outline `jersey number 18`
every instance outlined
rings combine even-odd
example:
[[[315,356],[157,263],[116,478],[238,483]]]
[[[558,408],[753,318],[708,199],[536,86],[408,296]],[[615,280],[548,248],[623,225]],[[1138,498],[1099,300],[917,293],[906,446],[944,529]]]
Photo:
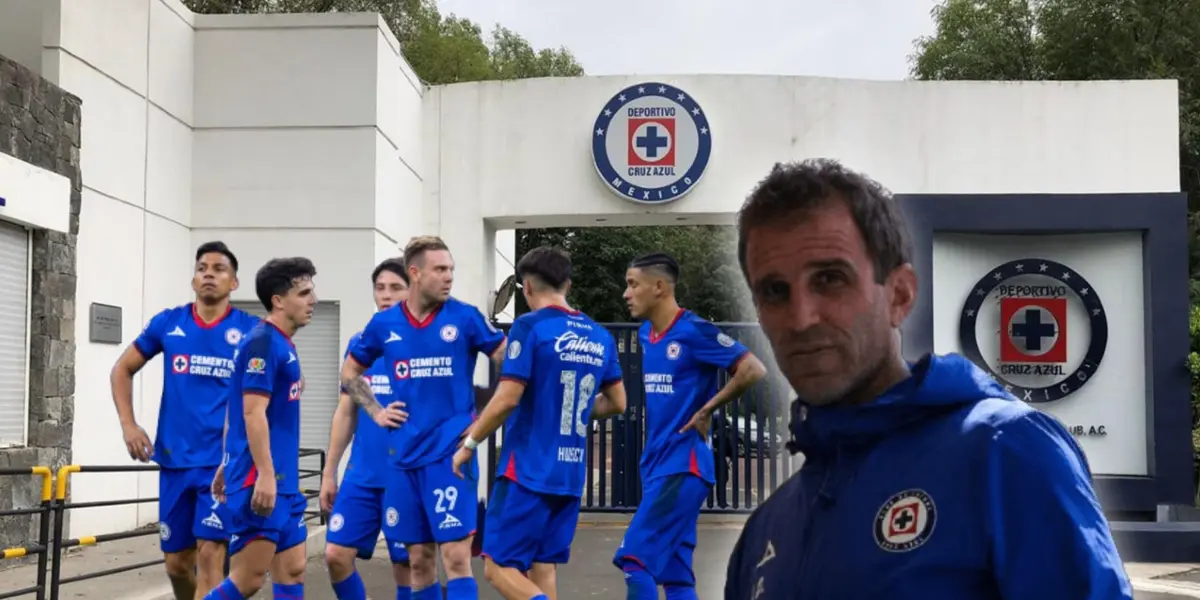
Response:
[[[560,381],[563,386],[563,398],[560,429],[560,434],[570,436],[573,432],[582,437],[586,437],[588,430],[587,424],[583,422],[584,411],[595,392],[596,382],[594,374],[588,373],[577,383],[577,371],[562,371]]]

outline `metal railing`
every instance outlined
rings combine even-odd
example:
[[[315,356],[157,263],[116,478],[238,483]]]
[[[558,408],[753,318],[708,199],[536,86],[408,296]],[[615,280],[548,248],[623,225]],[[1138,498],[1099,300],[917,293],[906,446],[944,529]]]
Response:
[[[792,474],[791,454],[784,448],[788,439],[789,388],[779,373],[772,372],[762,381],[714,413],[711,431],[711,445],[716,470],[716,483],[702,511],[706,513],[749,513],[760,504]],[[639,464],[646,437],[646,410],[642,368],[642,350],[638,338],[638,323],[602,324],[616,339],[628,400],[627,411],[622,415],[593,423],[587,435],[587,479],[581,500],[582,510],[592,512],[633,512],[639,504],[642,493]],[[744,344],[766,364],[770,349],[758,325],[745,323],[715,323],[723,332]],[[503,442],[503,427],[487,441],[489,489],[495,481],[499,451]],[[492,388],[497,384],[499,372],[492,368]],[[725,385],[730,375],[723,373],[717,386]],[[509,324],[499,324],[499,328],[507,330]]]
[[[160,467],[155,465],[103,466],[89,465],[66,465],[53,472],[49,467],[41,466],[30,469],[0,469],[0,476],[36,475],[42,478],[41,502],[37,507],[0,511],[0,516],[36,515],[40,517],[38,539],[32,544],[4,549],[2,560],[37,555],[36,585],[0,593],[0,600],[34,594],[37,600],[59,600],[61,586],[164,564],[164,557],[68,577],[62,577],[62,565],[65,551],[73,548],[159,534],[158,528],[144,528],[131,531],[63,539],[67,510],[130,505],[157,502],[158,497],[81,502],[69,502],[67,498],[72,475],[88,473],[117,473],[158,472]],[[300,449],[300,458],[318,457],[318,469],[300,469],[299,479],[320,478],[325,468],[325,451],[317,449]],[[321,525],[325,525],[325,517],[318,508],[305,510],[305,521],[317,520]],[[319,495],[319,482],[316,489],[300,489],[310,502]],[[227,555],[225,568],[227,574],[229,560]]]

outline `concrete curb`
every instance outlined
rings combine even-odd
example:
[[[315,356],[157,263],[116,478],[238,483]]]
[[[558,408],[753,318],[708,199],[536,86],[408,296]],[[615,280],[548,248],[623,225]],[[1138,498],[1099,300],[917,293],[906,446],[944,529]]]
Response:
[[[1187,598],[1200,598],[1200,584],[1169,580],[1134,578],[1130,580],[1135,591],[1156,593],[1170,595]]]

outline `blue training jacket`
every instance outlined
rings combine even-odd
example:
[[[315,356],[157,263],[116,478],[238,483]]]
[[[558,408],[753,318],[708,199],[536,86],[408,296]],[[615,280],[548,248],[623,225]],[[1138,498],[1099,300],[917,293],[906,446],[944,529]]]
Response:
[[[913,375],[868,405],[809,407],[803,420],[794,406],[792,428],[794,447],[807,458],[801,470],[778,489],[749,519],[730,558],[724,600],[974,600],[978,599],[1047,600],[1133,600],[1132,589],[1091,484],[1090,469],[1076,441],[1058,421],[1014,398],[974,364],[957,355],[927,357],[913,367]]]

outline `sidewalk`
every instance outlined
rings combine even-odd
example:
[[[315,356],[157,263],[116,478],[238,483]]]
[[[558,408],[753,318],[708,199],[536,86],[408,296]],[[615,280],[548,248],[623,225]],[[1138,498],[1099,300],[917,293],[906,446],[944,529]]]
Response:
[[[580,523],[571,563],[559,571],[560,597],[622,600],[625,595],[623,579],[609,563],[613,551],[619,544],[627,517],[619,516],[588,516],[589,523]],[[61,600],[171,600],[170,589],[161,565],[64,585],[60,593]],[[700,579],[698,588],[700,600],[721,600],[728,551],[737,539],[742,524],[729,518],[705,519],[700,531],[700,546],[696,556],[696,571]],[[1200,598],[1200,564],[1150,564],[1128,563],[1126,569],[1134,584],[1137,600],[1177,600],[1183,598]],[[70,553],[63,563],[63,578],[156,559],[160,556],[157,535],[107,543]],[[314,600],[334,600],[321,556],[324,544],[324,527],[312,525],[308,545],[309,557],[305,597]],[[377,599],[394,597],[394,586],[385,551],[382,547],[376,559],[359,566],[370,597]],[[20,565],[0,572],[0,594],[34,584],[36,565]],[[476,564],[481,600],[501,600],[483,579],[481,565]],[[267,589],[255,597],[271,598]]]

